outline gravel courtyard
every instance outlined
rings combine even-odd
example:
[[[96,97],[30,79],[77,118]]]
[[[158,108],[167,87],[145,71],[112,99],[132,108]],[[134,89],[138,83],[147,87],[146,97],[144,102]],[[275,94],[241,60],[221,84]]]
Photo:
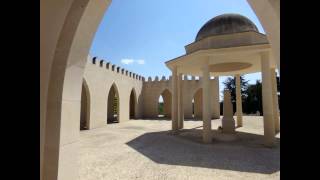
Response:
[[[178,135],[172,135],[169,130],[171,129],[171,120],[131,120],[127,122],[114,124],[109,124],[104,127],[80,132],[80,158],[79,179],[84,180],[125,180],[129,179],[158,180],[172,180],[229,179],[280,179],[280,134],[277,134],[277,143],[275,148],[266,148],[262,145],[263,133],[263,121],[262,117],[250,116],[245,116],[243,120],[244,127],[236,129],[237,133],[234,135],[224,135],[218,132],[217,128],[222,124],[220,119],[212,120],[213,138],[212,144],[201,144],[201,137],[202,121],[185,120],[184,125],[185,130],[181,131]]]

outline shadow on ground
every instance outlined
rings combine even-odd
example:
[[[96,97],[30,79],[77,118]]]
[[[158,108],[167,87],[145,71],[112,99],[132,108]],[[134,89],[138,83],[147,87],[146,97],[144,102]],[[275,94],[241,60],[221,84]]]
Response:
[[[170,131],[166,131],[146,133],[134,139],[126,144],[140,153],[157,163],[162,164],[187,166],[229,170],[247,172],[269,174],[274,173],[280,170],[280,139],[277,139],[276,148],[267,148],[262,145],[263,140],[263,136],[260,135],[242,132],[237,132],[234,140],[230,141],[219,140],[219,131],[213,129],[213,137],[216,137],[211,144],[201,144],[201,130],[197,129],[181,130],[177,135],[171,135]]]
[[[132,120],[145,120],[149,121],[152,120],[150,121],[155,120],[159,120],[168,121],[172,121],[172,119],[171,118],[163,117],[155,117],[157,118],[152,118],[142,119],[144,118],[140,119],[129,119]],[[184,121],[202,121],[202,119],[197,119],[193,118],[195,119],[184,119]],[[218,118],[214,119],[211,120],[221,120]]]

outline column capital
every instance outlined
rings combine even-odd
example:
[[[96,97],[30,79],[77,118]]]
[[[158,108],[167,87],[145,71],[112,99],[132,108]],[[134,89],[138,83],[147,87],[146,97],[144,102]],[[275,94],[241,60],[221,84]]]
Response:
[[[201,64],[202,64],[201,69],[205,68],[209,68],[210,61],[209,57],[205,59],[204,59]]]
[[[208,65],[203,65],[201,68],[202,72],[205,72],[209,71],[209,65],[207,64]]]
[[[261,60],[267,59],[268,61],[270,58],[270,53],[271,55],[270,51],[262,51],[261,53],[260,51]]]
[[[177,71],[178,67],[179,66],[173,66],[172,71]]]

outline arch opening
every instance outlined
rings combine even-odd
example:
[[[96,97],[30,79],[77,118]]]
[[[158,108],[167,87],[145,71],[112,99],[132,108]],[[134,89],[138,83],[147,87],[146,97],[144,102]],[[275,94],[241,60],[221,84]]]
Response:
[[[115,84],[113,84],[110,89],[109,91],[108,98],[107,122],[107,124],[116,123],[118,124],[120,116],[119,118],[120,105],[119,100],[120,99],[119,95],[118,90]]]
[[[163,97],[161,94],[158,99],[158,118],[163,118],[164,116],[163,108],[164,102],[163,101]]]
[[[171,118],[171,105],[172,97],[171,92],[167,89],[166,89],[159,95],[158,102],[158,118]]]
[[[136,117],[136,109],[137,103],[135,90],[133,89],[132,89],[130,94],[129,107],[129,112],[130,110],[129,115],[130,119],[135,119]]]
[[[192,118],[195,118],[194,107],[195,109],[194,104],[194,97],[192,100]]]
[[[80,123],[80,130],[87,130],[89,129],[90,111],[90,95],[88,87],[86,82],[85,79],[83,79],[81,95],[81,106]]]

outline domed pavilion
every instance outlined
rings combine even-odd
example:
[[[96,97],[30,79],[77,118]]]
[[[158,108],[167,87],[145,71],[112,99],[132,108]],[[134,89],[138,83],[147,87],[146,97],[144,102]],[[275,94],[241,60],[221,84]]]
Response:
[[[276,64],[271,53],[271,47],[265,34],[260,33],[254,23],[246,17],[238,14],[223,14],[213,18],[203,25],[197,34],[194,42],[185,46],[186,54],[166,62],[166,66],[172,71],[172,94],[173,100],[172,109],[172,130],[182,129],[184,118],[180,113],[183,109],[183,103],[179,103],[182,98],[182,75],[199,76],[202,84],[203,96],[202,104],[203,110],[203,142],[208,143],[212,142],[211,121],[211,108],[210,95],[211,91],[209,85],[210,78],[217,78],[220,76],[236,76],[236,91],[237,127],[243,126],[242,121],[242,107],[240,87],[240,75],[251,73],[262,72],[262,78],[263,112],[264,126],[265,145],[269,146],[273,146],[275,142],[275,135],[280,129],[277,94],[276,93],[276,75],[275,77]]]

